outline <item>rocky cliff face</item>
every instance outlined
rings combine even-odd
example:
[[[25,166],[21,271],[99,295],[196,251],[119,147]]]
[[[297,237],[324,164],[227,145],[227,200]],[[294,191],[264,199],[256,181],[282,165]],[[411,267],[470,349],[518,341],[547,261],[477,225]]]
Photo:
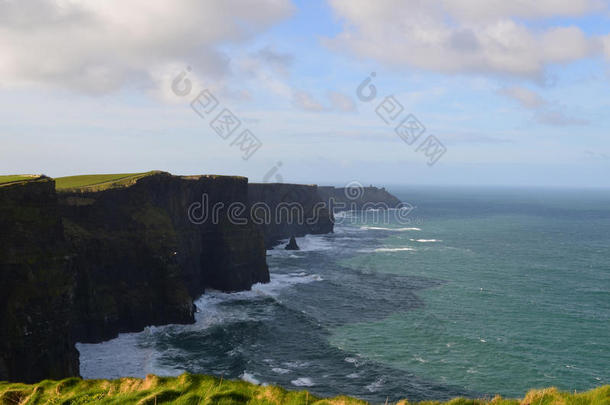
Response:
[[[288,238],[292,236],[303,236],[307,234],[325,234],[333,231],[333,217],[325,201],[318,192],[318,186],[314,185],[283,184],[277,183],[263,184],[251,183],[248,187],[248,197],[250,205],[250,213],[254,220],[258,222],[264,236],[266,248],[270,248],[277,244],[279,240]]]
[[[318,193],[323,200],[328,202],[332,199],[334,202],[340,204],[335,207],[339,210],[359,210],[371,208],[399,208],[401,201],[396,197],[390,193],[384,188],[378,188],[373,186],[357,188],[340,188],[324,186],[318,187]]]
[[[93,192],[56,192],[53,180],[45,178],[0,186],[0,380],[32,382],[47,378],[60,378],[79,375],[78,353],[74,345],[75,341],[96,342],[114,337],[120,332],[140,330],[147,325],[193,322],[194,318],[193,300],[208,288],[230,291],[249,289],[254,283],[269,281],[263,237],[259,228],[247,221],[242,225],[228,219],[227,212],[232,203],[247,205],[247,179],[242,177],[212,176],[181,177],[160,173],[139,179],[129,187]]]
[[[71,311],[75,284],[75,271],[64,239],[61,221],[59,216],[54,181],[47,178],[33,180],[0,186],[0,380],[13,380],[33,382],[46,378],[62,378],[75,375],[79,372],[78,353],[75,348],[70,326]]]
[[[288,237],[333,232],[333,217],[328,208],[329,197],[345,197],[342,189],[322,188],[312,185],[270,184],[248,184],[247,178],[223,176],[173,176],[167,173],[157,172],[137,179],[123,187],[92,191],[73,190],[56,193],[54,181],[45,177],[0,185],[0,379],[29,382],[78,375],[79,367],[75,341],[96,342],[112,338],[120,332],[137,331],[148,325],[192,322],[194,318],[193,300],[208,288],[232,291],[249,289],[254,283],[270,281],[264,249]],[[384,190],[375,189],[364,192],[363,202],[399,202]],[[248,209],[234,211],[236,203]]]
[[[208,288],[232,291],[248,289],[255,283],[269,280],[262,237],[259,230],[251,224],[235,225],[226,218],[227,207],[234,202],[247,203],[247,178],[220,176],[203,176],[181,177],[160,173],[140,179],[131,187],[94,192],[59,193],[60,207],[67,239],[76,256],[77,282],[75,305],[74,333],[78,341],[95,342],[112,338],[120,332],[141,330],[144,326],[171,323],[188,323],[194,320],[193,300]],[[212,218],[211,207],[216,207],[217,219]],[[196,208],[189,219],[188,211],[191,206]],[[203,199],[207,204],[206,208],[201,206]]]

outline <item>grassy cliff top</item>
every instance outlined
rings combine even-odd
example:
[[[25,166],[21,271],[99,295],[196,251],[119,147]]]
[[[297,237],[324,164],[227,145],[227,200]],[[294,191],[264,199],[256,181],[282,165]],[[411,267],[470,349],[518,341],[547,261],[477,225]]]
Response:
[[[133,173],[101,174],[79,175],[55,178],[57,192],[91,192],[107,190],[108,189],[128,187],[136,183],[138,179],[157,174],[166,173],[158,170],[148,171],[149,172]],[[219,179],[238,179],[243,181],[247,181],[247,177],[237,176],[213,175],[192,175],[188,176],[175,176],[187,180],[198,180],[202,178]]]
[[[0,175],[0,186],[11,183],[16,183],[25,181],[29,181],[41,178],[43,176],[39,175],[27,174],[23,174],[21,175]]]
[[[262,405],[282,405],[286,404],[321,405],[363,405],[367,402],[344,396],[322,399],[310,394],[306,391],[289,391],[273,386],[261,386],[241,381],[228,381],[209,376],[184,374],[178,377],[158,377],[151,374],[144,379],[132,378],[123,378],[115,380],[85,380],[74,378],[58,381],[45,380],[36,384],[6,383],[0,382],[0,405],[11,404],[95,404],[184,404],[203,405],[207,404]],[[554,388],[530,391],[522,400],[502,398],[498,396],[492,399],[471,399],[457,398],[445,403],[447,405],[610,405],[610,386],[603,386],[583,393],[571,393],[561,392]],[[428,401],[419,403],[421,405],[441,405],[441,402]],[[403,399],[396,404],[402,405],[415,404]]]
[[[55,178],[56,186],[56,190],[61,192],[76,191],[100,191],[113,188],[127,187],[135,183],[137,180],[147,176],[153,175],[162,172],[156,171],[148,171],[150,172],[134,173],[106,174],[80,175]]]

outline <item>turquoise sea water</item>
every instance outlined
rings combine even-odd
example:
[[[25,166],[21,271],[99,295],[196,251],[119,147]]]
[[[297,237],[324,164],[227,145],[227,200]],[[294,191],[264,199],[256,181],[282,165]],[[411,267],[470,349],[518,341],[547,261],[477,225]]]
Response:
[[[479,392],[521,396],[527,388],[552,385],[571,390],[583,390],[609,381],[610,359],[610,209],[608,195],[603,193],[523,190],[452,190],[427,189],[414,191],[402,190],[398,194],[419,207],[413,214],[422,216],[423,224],[415,240],[434,239],[438,242],[413,242],[413,235],[400,232],[390,234],[379,240],[386,247],[414,246],[413,251],[398,251],[381,255],[357,255],[346,260],[346,266],[368,272],[382,272],[431,278],[441,282],[439,286],[417,293],[423,300],[422,308],[394,313],[378,321],[348,324],[334,329],[331,341],[336,345],[427,378],[436,379]]]
[[[333,234],[298,238],[302,251],[270,250],[271,284],[255,286],[251,292],[228,294],[210,291],[196,302],[201,310],[194,325],[155,327],[96,345],[77,345],[81,353],[81,372],[84,377],[140,376],[149,372],[175,375],[185,370],[309,390],[322,395],[347,394],[382,403],[387,399],[444,399],[457,395],[489,395],[522,396],[529,388],[553,386],[568,390],[584,390],[610,382],[610,192],[585,190],[467,189],[393,187],[390,191],[416,207],[407,223],[398,223],[391,215],[388,223],[376,212],[344,214]]]

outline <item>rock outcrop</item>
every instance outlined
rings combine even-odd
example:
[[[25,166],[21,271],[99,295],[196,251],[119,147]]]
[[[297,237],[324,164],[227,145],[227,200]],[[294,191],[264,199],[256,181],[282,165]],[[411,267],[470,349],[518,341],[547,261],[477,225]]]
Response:
[[[390,193],[384,188],[379,188],[371,186],[365,187],[355,187],[341,188],[326,186],[319,186],[318,191],[319,195],[324,201],[328,202],[332,200],[338,210],[363,210],[370,209],[399,208],[401,203],[399,199]]]
[[[72,305],[75,288],[75,272],[63,234],[62,224],[59,216],[55,184],[52,179],[43,177],[26,181],[0,185],[0,380],[15,380],[25,382],[35,382],[45,378],[61,378],[79,374],[78,352],[75,348],[70,326]]]
[[[264,235],[265,245],[269,249],[278,244],[280,240],[286,239],[292,236],[303,236],[307,234],[325,234],[333,231],[333,217],[326,202],[319,194],[317,185],[308,185],[273,183],[250,183],[248,187],[248,197],[250,205],[250,212],[253,222],[258,223]]]
[[[296,240],[294,236],[291,236],[291,237],[288,244],[283,248],[286,250],[300,250],[299,246],[297,244]]]

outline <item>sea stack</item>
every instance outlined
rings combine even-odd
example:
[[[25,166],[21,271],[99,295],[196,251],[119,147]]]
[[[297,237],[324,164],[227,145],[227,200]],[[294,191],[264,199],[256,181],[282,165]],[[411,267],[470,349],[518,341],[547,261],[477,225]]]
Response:
[[[297,245],[296,240],[294,236],[291,236],[289,243],[285,246],[285,250],[300,250],[299,246]]]

